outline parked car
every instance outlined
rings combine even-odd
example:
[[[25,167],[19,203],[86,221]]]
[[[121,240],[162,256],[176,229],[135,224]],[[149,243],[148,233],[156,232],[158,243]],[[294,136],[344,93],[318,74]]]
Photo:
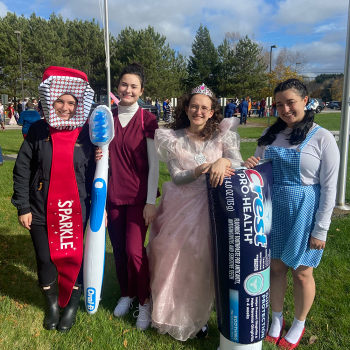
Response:
[[[316,113],[319,113],[326,108],[324,107],[326,106],[324,101],[320,98],[315,98],[318,102],[319,104],[317,108],[316,109]]]
[[[156,116],[158,111],[156,106],[153,106],[155,105],[145,103],[140,97],[138,100],[139,107],[140,106],[142,109],[147,110]],[[97,106],[102,105],[102,103],[97,103],[93,102],[90,109],[89,116],[90,116],[93,111]],[[116,106],[118,105],[114,104],[111,106],[111,110],[112,110],[118,107]],[[119,96],[115,96],[118,98],[119,100]]]
[[[341,109],[341,102],[339,101],[331,101],[327,104],[327,108],[334,109]]]

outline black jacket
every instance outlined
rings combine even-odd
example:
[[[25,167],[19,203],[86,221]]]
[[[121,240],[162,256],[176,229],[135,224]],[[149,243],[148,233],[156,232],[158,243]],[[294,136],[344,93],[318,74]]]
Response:
[[[14,188],[14,193],[11,201],[18,211],[18,215],[22,215],[32,212],[32,224],[39,225],[46,225],[46,209],[52,159],[52,142],[49,136],[49,128],[47,123],[43,119],[32,124],[32,125],[19,151],[13,172]],[[77,139],[74,150],[74,167],[82,210],[83,222],[87,222],[90,206],[90,197],[95,170],[94,151],[94,147],[89,138],[89,125],[85,124]]]

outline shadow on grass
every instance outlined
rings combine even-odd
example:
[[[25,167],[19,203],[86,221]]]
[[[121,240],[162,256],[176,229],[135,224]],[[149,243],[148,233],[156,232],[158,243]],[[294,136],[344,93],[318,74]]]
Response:
[[[117,280],[115,267],[114,256],[112,252],[106,252],[105,259],[105,266],[103,286],[102,295],[102,299],[99,307],[107,312],[107,314],[112,315],[115,307],[120,297],[121,297],[120,288]],[[151,342],[158,342],[160,337],[164,337],[164,343],[167,344],[175,343],[179,342],[185,346],[189,346],[193,349],[203,350],[208,349],[213,350],[213,343],[217,344],[216,349],[219,345],[219,332],[217,326],[215,313],[214,315],[213,313],[209,321],[209,339],[190,339],[185,342],[177,341],[168,334],[164,335],[160,335],[155,328],[150,328],[143,332],[144,336]],[[135,327],[136,319],[132,316],[138,306],[138,300],[136,299],[134,303],[133,308],[127,315],[122,318],[124,322],[128,324],[128,329]],[[112,316],[112,320],[118,320]],[[174,344],[174,348],[178,348]]]
[[[36,272],[36,261],[31,239],[29,235],[9,235],[10,229],[4,228],[0,228],[0,240],[1,244],[0,255],[0,292],[17,302],[30,304],[42,307],[44,305],[38,300],[41,300],[41,293],[37,285],[37,278],[32,275]]]

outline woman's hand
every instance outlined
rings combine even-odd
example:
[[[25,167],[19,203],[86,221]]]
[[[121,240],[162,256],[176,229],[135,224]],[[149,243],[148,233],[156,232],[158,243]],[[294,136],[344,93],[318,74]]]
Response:
[[[143,211],[143,217],[145,220],[145,225],[148,226],[151,224],[156,217],[156,206],[153,204],[146,203],[146,204]]]
[[[218,185],[222,185],[224,178],[225,177],[234,175],[234,170],[230,168],[231,164],[231,163],[228,159],[224,158],[219,158],[216,162],[212,163],[210,169],[203,171],[203,173],[210,172],[210,177],[209,181],[212,187],[216,187]]]
[[[104,212],[105,224],[106,229],[107,228],[108,220],[107,213],[106,209]]]
[[[96,162],[101,159],[103,155],[102,153],[103,153],[101,149],[98,147],[96,147],[95,150],[95,162]]]
[[[315,238],[312,236],[311,236],[309,241],[310,243],[310,249],[312,249],[321,250],[325,248],[326,242]]]
[[[32,213],[27,213],[29,214],[23,214],[25,215],[18,216],[18,221],[20,225],[29,230],[31,229],[32,217]]]
[[[209,172],[212,164],[210,163],[204,163],[200,165],[195,168],[195,174],[196,178],[198,178],[204,173]]]
[[[249,169],[254,167],[259,164],[257,163],[260,161],[260,157],[255,158],[257,157],[251,156],[253,157],[248,158],[244,163],[244,166]]]

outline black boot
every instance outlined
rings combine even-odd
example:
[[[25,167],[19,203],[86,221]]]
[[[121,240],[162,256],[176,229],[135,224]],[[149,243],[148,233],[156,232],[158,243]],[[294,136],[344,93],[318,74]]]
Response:
[[[77,285],[73,287],[73,290],[70,299],[68,303],[65,307],[61,318],[57,327],[57,330],[61,332],[68,332],[74,324],[77,311],[78,310],[81,293],[81,285]]]
[[[45,298],[46,302],[45,316],[43,324],[44,328],[48,330],[55,330],[59,322],[59,312],[58,297],[56,281],[55,281],[49,285],[43,286],[44,285],[39,285],[42,291]]]

